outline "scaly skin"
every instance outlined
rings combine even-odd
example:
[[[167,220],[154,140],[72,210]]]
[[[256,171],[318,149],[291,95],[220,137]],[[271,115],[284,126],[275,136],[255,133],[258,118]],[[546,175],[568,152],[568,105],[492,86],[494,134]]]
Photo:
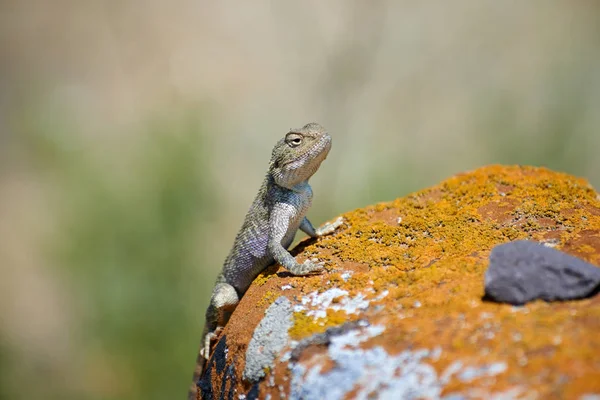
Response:
[[[206,314],[205,326],[193,382],[188,399],[197,399],[197,383],[203,372],[210,355],[210,345],[225,325],[239,301],[258,274],[276,261],[295,275],[305,275],[323,268],[322,263],[315,263],[308,260],[301,264],[287,251],[298,229],[315,238],[332,233],[343,222],[341,218],[316,230],[305,216],[312,200],[312,190],[307,180],[316,172],[331,148],[331,137],[320,124],[310,123],[299,129],[290,131],[275,145],[266,177],[236,237],[232,248],[217,279]]]

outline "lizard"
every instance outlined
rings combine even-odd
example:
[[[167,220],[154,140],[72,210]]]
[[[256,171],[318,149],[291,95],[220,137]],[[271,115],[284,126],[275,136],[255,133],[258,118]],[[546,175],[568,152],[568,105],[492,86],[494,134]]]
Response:
[[[288,250],[298,229],[302,231],[312,238],[317,238],[334,232],[344,221],[341,217],[316,229],[305,215],[311,205],[313,192],[308,182],[309,178],[316,172],[329,153],[332,139],[328,132],[318,123],[309,123],[299,129],[292,129],[274,146],[266,176],[245,218],[242,226],[235,238],[233,246],[225,261],[221,272],[218,276],[205,315],[205,324],[192,385],[188,395],[188,399],[196,399],[197,383],[203,372],[210,357],[211,341],[215,340],[222,330],[236,306],[255,278],[270,265],[277,262],[294,275],[300,276],[323,270],[323,264],[308,259],[303,263],[298,263]]]

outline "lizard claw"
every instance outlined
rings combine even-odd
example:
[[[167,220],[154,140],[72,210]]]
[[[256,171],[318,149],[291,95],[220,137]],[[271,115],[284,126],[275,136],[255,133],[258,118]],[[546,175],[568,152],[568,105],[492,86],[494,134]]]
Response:
[[[314,259],[304,261],[303,265],[302,263],[303,270],[307,273],[318,271],[320,271],[324,269],[324,262],[318,262],[318,259],[312,258]]]
[[[214,332],[210,332],[205,335],[204,340],[204,344],[200,351],[200,355],[207,360],[209,360],[210,356],[210,348],[211,340],[216,336]]]
[[[200,355],[207,360],[209,360],[210,356],[210,349],[212,340],[216,339],[218,335],[222,332],[223,328],[224,327],[218,327],[212,332],[208,332],[205,336],[204,341],[204,345],[202,349],[200,349]]]
[[[322,236],[330,234],[334,232],[338,227],[342,225],[344,221],[343,217],[338,217],[335,221],[326,223],[322,226],[317,229],[316,232],[318,236]]]

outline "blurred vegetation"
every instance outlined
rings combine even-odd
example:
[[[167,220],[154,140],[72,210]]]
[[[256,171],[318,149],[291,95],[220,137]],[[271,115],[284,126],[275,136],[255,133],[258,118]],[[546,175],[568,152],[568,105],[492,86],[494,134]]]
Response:
[[[587,165],[593,157],[595,132],[596,128],[583,125],[589,110],[590,99],[594,95],[596,88],[589,86],[589,77],[597,73],[595,65],[578,65],[551,71],[545,83],[546,93],[541,109],[532,115],[533,122],[527,125],[523,124],[523,111],[519,109],[520,105],[510,93],[500,93],[490,99],[482,99],[479,110],[475,114],[479,124],[478,135],[472,139],[493,150],[493,155],[487,163],[516,164],[541,166],[578,175],[585,175]]]
[[[205,251],[200,231],[202,224],[211,224],[209,210],[215,210],[215,196],[207,166],[209,161],[207,149],[208,139],[196,109],[154,119],[143,132],[145,143],[129,155],[124,169],[109,166],[115,153],[99,154],[85,147],[80,138],[66,127],[31,125],[26,139],[39,168],[51,176],[59,230],[49,245],[49,255],[60,268],[77,303],[73,305],[79,326],[77,365],[81,366],[83,385],[74,385],[66,381],[43,386],[41,392],[32,394],[46,398],[133,399],[159,399],[183,397],[190,382],[195,354],[189,350],[198,346],[206,293],[213,283],[198,279],[202,272],[197,256]],[[11,387],[15,399],[21,388]],[[92,394],[81,387],[94,388],[98,391]]]

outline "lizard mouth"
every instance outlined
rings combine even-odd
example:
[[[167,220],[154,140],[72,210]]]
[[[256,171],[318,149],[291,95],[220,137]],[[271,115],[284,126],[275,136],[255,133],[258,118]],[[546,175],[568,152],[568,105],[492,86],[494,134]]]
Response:
[[[308,151],[308,153],[316,155],[315,159],[316,158],[320,157],[322,155],[326,156],[328,153],[331,147],[331,138],[329,134],[326,134],[321,137],[319,141],[314,144]]]

